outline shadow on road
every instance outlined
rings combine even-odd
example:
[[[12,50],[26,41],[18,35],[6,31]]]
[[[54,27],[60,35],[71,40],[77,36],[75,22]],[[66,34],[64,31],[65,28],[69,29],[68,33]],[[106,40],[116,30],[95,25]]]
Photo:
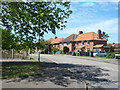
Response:
[[[66,64],[62,64],[50,63],[42,62],[43,69],[42,72],[42,76],[36,76],[28,77],[24,77],[17,79],[11,80],[8,82],[6,83],[13,82],[20,82],[22,80],[27,80],[29,82],[43,82],[50,81],[55,84],[58,85],[66,87],[74,81],[71,81],[71,79],[74,79],[78,82],[76,83],[80,83],[82,81],[91,81],[95,83],[106,82],[112,82],[109,80],[102,77],[106,76],[110,76],[109,75],[108,73],[103,73],[105,70],[106,72],[109,71],[95,66],[80,65]],[[101,78],[98,78],[99,77]]]

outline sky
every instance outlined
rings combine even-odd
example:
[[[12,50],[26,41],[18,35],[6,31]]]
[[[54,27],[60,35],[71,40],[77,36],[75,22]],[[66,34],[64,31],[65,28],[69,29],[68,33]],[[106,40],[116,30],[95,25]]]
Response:
[[[72,2],[70,3],[71,7],[70,7],[73,12],[67,20],[66,28],[63,30],[56,30],[56,35],[53,34],[51,32],[45,33],[44,37],[43,38],[47,40],[52,37],[53,39],[56,36],[59,38],[65,38],[74,33],[74,34],[78,34],[80,30],[84,32],[82,33],[93,32],[97,33],[98,29],[101,29],[101,31],[105,31],[109,36],[108,41],[108,43],[118,42],[118,3],[116,2]]]

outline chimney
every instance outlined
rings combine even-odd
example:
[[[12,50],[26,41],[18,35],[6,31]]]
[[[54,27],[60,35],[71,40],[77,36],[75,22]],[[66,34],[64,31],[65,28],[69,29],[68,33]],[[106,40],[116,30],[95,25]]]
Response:
[[[102,36],[101,31],[102,30],[98,29],[98,39],[101,39]]]
[[[79,35],[84,33],[83,32],[83,31],[79,31]]]
[[[56,39],[59,37],[55,36],[55,40]]]

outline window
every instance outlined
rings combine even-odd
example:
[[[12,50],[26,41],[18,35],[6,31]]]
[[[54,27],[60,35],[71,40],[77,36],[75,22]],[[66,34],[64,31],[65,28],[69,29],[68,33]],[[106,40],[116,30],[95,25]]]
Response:
[[[62,43],[62,46],[64,46],[64,43]]]
[[[77,49],[77,52],[80,52],[80,49]]]
[[[100,49],[95,49],[95,52],[98,52],[99,50]]]
[[[90,43],[90,41],[87,41],[87,45],[91,44]]]
[[[87,52],[90,51],[90,48],[87,48]]]
[[[76,43],[78,46],[78,41]]]
[[[69,41],[68,43],[67,41],[67,45],[70,45]]]
[[[58,46],[59,48],[59,43]]]
[[[84,45],[84,41],[83,40],[81,44]]]

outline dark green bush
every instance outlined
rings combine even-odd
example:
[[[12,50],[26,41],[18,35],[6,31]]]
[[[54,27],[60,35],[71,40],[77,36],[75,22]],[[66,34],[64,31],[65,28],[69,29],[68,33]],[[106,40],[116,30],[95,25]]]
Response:
[[[66,55],[67,52],[69,52],[69,48],[66,46],[63,47],[63,51]]]
[[[107,58],[115,58],[115,53],[114,52],[112,53],[108,53],[106,57]]]
[[[74,51],[69,51],[69,53],[72,53]]]

